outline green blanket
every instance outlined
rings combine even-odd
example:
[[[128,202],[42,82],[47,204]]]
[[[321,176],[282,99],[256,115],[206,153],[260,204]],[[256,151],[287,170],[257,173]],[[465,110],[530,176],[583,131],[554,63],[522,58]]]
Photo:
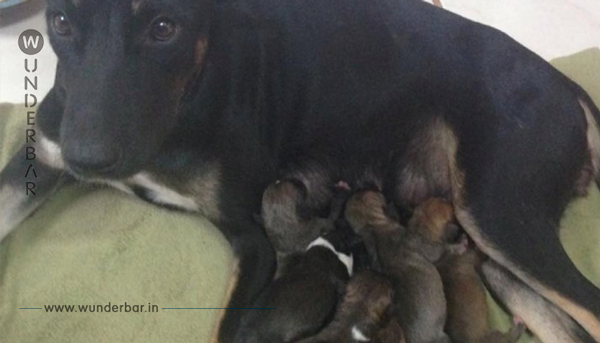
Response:
[[[216,310],[172,310],[162,308],[214,308],[223,306],[233,260],[230,248],[218,230],[203,218],[160,209],[113,190],[71,186],[62,190],[0,245],[0,342],[18,343],[121,342],[133,343],[144,342],[208,342],[220,313]],[[600,193],[593,187],[588,198],[576,200],[570,207],[563,223],[563,240],[569,253],[586,275],[600,285]],[[600,50],[594,49],[554,61],[555,65],[588,90],[596,102],[600,105]],[[9,157],[24,140],[26,117],[23,105],[0,105],[0,170],[7,162]],[[76,307],[77,313],[46,312],[45,305],[104,305],[109,305],[145,305],[143,312],[113,313],[90,313]],[[507,328],[506,316],[495,306],[490,319],[501,328]],[[158,312],[145,312],[149,304],[158,306]],[[532,340],[524,337],[523,343]]]

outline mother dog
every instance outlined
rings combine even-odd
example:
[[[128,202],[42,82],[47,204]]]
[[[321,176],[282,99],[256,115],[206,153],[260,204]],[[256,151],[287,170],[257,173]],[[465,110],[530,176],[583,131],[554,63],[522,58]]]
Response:
[[[156,204],[202,213],[215,222],[229,239],[239,259],[238,284],[230,299],[230,307],[250,307],[272,276],[275,258],[262,230],[253,220],[265,185],[289,173],[298,174],[318,162],[327,176],[308,185],[308,201],[315,209],[329,202],[328,180],[343,179],[356,188],[377,184],[399,205],[413,205],[433,195],[450,197],[455,204],[459,220],[481,249],[575,319],[595,340],[600,341],[600,291],[581,275],[562,249],[557,232],[559,220],[569,200],[598,176],[600,157],[599,111],[581,89],[534,54],[496,30],[469,21],[416,0],[48,0],[47,17],[51,43],[59,58],[55,85],[39,107],[34,166],[39,176],[35,196],[26,196],[23,176],[29,165],[24,150],[13,158],[0,177],[0,237],[4,237],[47,198],[63,179],[73,178],[111,185]],[[233,341],[244,311],[227,312],[220,329],[221,342]]]

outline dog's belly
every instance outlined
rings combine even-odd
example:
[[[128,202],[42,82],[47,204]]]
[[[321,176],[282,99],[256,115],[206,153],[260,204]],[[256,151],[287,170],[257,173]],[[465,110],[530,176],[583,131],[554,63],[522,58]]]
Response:
[[[428,120],[424,120],[420,127],[405,135],[399,134],[394,134],[390,136],[401,136],[396,143],[384,145],[389,147],[387,151],[381,149],[378,154],[374,152],[370,154],[371,159],[347,158],[353,162],[349,165],[342,165],[341,178],[350,184],[353,189],[379,189],[398,205],[412,207],[431,197],[442,197],[452,200],[453,178],[458,171],[455,160],[458,143],[457,135],[444,119],[439,116],[430,116]],[[395,156],[386,161],[385,154]]]
[[[458,140],[455,133],[445,121],[438,117],[432,117],[424,127],[414,135],[407,146],[392,174],[395,178],[394,196],[397,203],[405,205],[414,206],[433,196],[451,199],[453,177],[457,172],[455,157],[458,145]]]

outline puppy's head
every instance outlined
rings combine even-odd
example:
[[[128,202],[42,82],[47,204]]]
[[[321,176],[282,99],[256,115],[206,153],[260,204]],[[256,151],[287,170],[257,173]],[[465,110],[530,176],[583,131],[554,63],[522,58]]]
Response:
[[[378,331],[377,336],[377,342],[382,343],[406,343],[404,336],[404,333],[401,327],[397,318],[393,317],[394,318],[390,318],[384,327]]]
[[[264,226],[269,239],[277,251],[290,253],[304,250],[308,244],[328,229],[325,224],[325,221],[317,221],[303,220],[298,213],[298,206],[303,202],[306,197],[306,190],[302,183],[289,180],[279,181],[270,185],[263,194],[261,216],[261,221]]]
[[[339,308],[337,317],[338,325],[343,325],[345,330],[349,330],[354,337],[359,336],[368,339],[372,339],[380,328],[392,302],[393,294],[390,281],[382,276],[367,270],[363,270],[352,277],[347,286],[343,302]]]
[[[362,191],[352,196],[346,203],[345,217],[348,222],[355,231],[360,234],[369,229],[380,228],[388,226],[392,221],[387,214],[387,205],[384,197],[382,193],[374,191]]]
[[[379,323],[382,319],[388,308],[392,302],[393,293],[390,281],[384,277],[372,271],[365,270],[356,274],[347,285],[344,301],[350,308],[362,307],[361,317],[365,317],[368,322]]]
[[[427,238],[430,242],[445,243],[454,240],[458,237],[460,228],[456,223],[453,207],[451,203],[441,198],[430,198],[415,208],[415,210],[409,222],[409,229],[416,231]]]
[[[47,0],[47,24],[51,44],[59,59],[55,85],[53,92],[60,104],[54,107],[59,114],[52,114],[52,121],[60,121],[60,126],[55,129],[66,164],[76,175],[120,178],[133,174],[157,151],[178,120],[184,96],[200,75],[208,46],[208,30],[211,8],[209,0],[177,0],[171,1],[149,0]]]

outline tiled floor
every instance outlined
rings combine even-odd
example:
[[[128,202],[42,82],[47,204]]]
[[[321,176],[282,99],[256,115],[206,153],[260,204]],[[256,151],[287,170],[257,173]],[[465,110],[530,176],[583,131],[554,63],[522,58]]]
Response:
[[[589,47],[600,47],[600,0],[441,0],[446,9],[460,14],[471,19],[482,22],[501,29],[526,46],[547,59],[576,52]],[[46,32],[43,17],[43,0],[30,0],[30,2],[18,8],[0,14],[0,102],[23,102],[24,55],[17,47],[17,36],[26,29],[36,29],[41,32]],[[40,70],[37,74],[40,87],[38,94],[44,94],[52,86],[56,59],[48,44],[37,57]]]

